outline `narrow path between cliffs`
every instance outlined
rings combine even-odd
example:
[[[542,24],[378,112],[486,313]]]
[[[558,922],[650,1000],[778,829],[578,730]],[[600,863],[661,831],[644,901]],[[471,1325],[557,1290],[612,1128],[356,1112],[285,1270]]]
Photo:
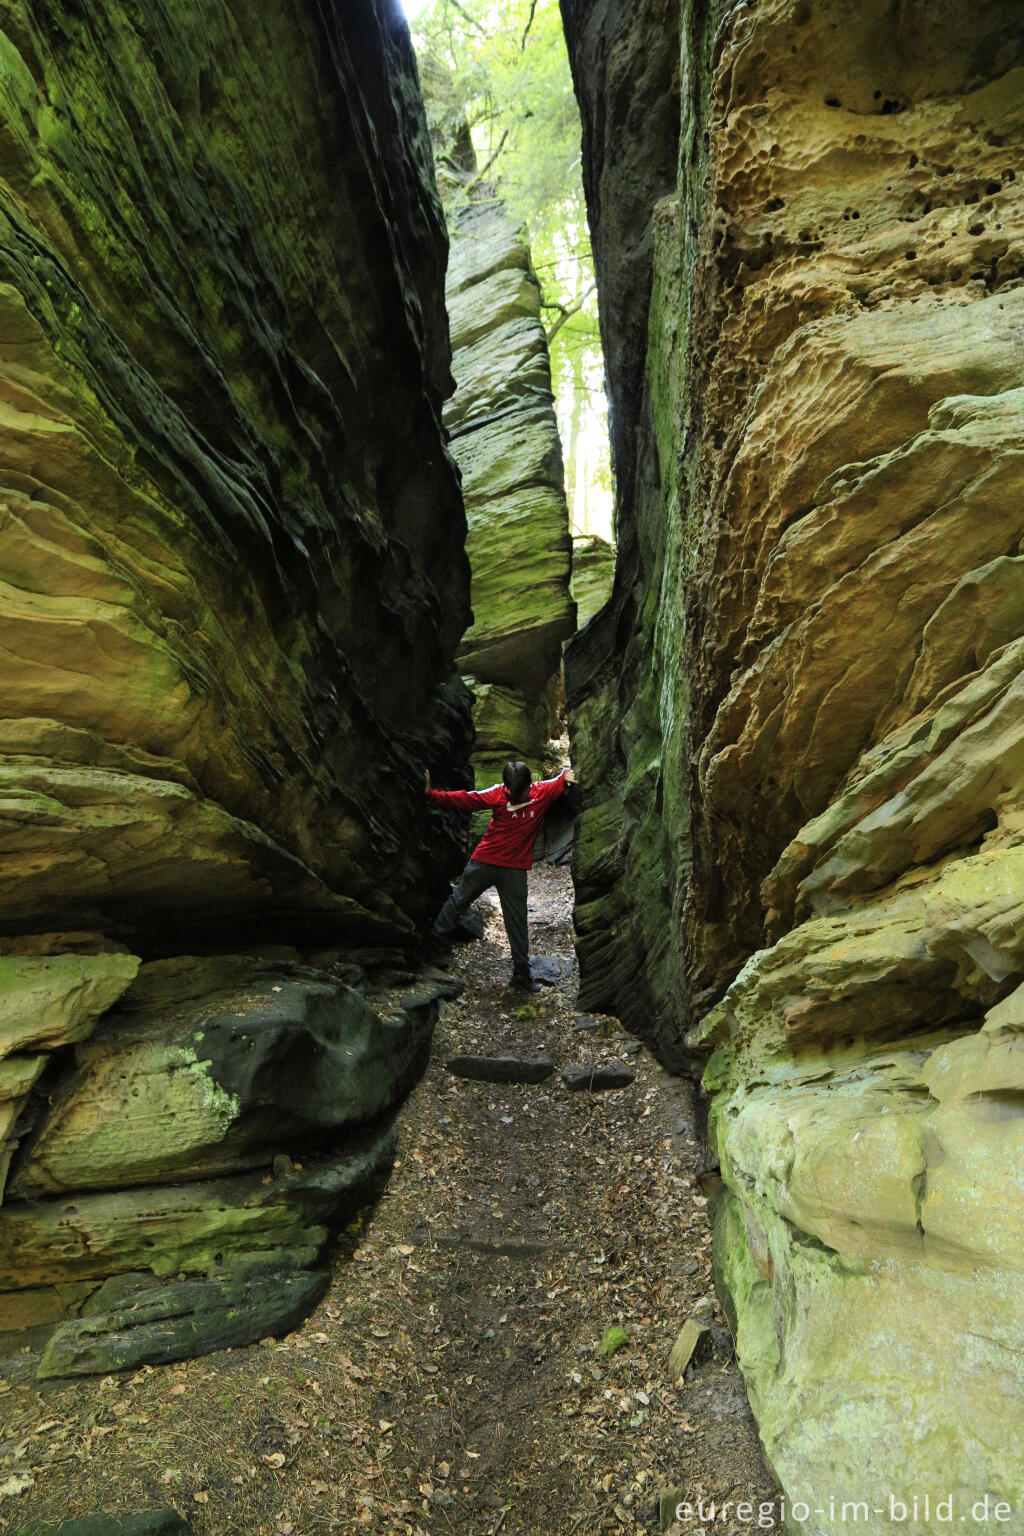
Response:
[[[328,1295],[303,1327],[286,1339],[128,1376],[49,1386],[12,1383],[26,1444],[18,1465],[36,1481],[27,1498],[0,1504],[0,1528],[17,1530],[30,1505],[34,1517],[175,1506],[204,1536],[310,1536],[321,1531],[399,1536],[575,1536],[662,1530],[658,1493],[754,1504],[754,1519],[683,1520],[673,1531],[750,1532],[759,1506],[774,1498],[721,1316],[699,1306],[710,1296],[710,1223],[697,1182],[692,1096],[607,1018],[580,1029],[575,974],[534,998],[507,991],[508,951],[494,895],[484,899],[485,939],[456,949],[450,963],[465,992],[443,1008],[430,1067],[402,1115],[399,1160],[387,1192],[361,1223],[353,1257],[341,1263]],[[542,865],[530,877],[533,950],[572,958],[569,872]],[[455,1078],[446,1063],[464,1052],[551,1058],[557,1071],[542,1084],[501,1086]],[[712,1324],[709,1358],[674,1382],[667,1360],[679,1329],[693,1315]],[[600,1093],[568,1091],[560,1071],[592,1062],[627,1064],[636,1076],[630,1087]],[[612,1327],[626,1338],[614,1355],[598,1353]]]

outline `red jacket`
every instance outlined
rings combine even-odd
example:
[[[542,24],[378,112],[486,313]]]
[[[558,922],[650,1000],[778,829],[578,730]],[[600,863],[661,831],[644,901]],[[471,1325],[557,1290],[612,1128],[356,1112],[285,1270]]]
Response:
[[[484,835],[470,856],[474,862],[530,870],[533,860],[533,848],[547,809],[565,788],[565,770],[556,779],[531,783],[528,801],[510,805],[508,791],[502,783],[482,791],[447,791],[431,789],[427,796],[432,802],[467,811],[476,811],[486,807],[492,809],[492,819]]]

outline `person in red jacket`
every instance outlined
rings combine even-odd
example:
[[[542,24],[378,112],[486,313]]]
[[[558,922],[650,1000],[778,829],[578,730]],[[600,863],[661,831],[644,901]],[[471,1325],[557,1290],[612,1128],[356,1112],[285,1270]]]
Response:
[[[432,932],[440,938],[450,934],[473,902],[491,886],[497,889],[512,956],[512,986],[531,993],[541,990],[530,973],[527,904],[527,872],[532,866],[534,845],[548,808],[574,779],[569,768],[552,780],[533,782],[529,767],[524,762],[509,761],[504,768],[502,783],[481,791],[444,791],[431,788],[429,773],[425,775],[426,796],[433,803],[464,811],[492,809],[491,823],[472,854],[460,880],[436,918]]]

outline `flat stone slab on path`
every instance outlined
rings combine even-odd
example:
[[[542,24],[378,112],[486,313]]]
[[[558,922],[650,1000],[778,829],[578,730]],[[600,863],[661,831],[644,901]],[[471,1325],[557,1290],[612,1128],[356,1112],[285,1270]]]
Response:
[[[595,1063],[576,1068],[565,1068],[562,1073],[563,1081],[571,1092],[587,1091],[602,1091],[627,1087],[633,1083],[635,1076],[633,1071],[622,1065],[603,1065]]]
[[[122,1515],[97,1515],[55,1523],[33,1524],[19,1528],[12,1536],[188,1536],[190,1527],[176,1511],[169,1509]]]
[[[600,1020],[590,1015],[582,1014],[577,1017],[572,1026],[574,1032],[586,1033],[591,1032],[597,1032],[602,1029],[602,1024]]]
[[[476,1236],[470,1233],[448,1232],[431,1234],[431,1240],[440,1247],[464,1249],[473,1252],[497,1257],[520,1258],[537,1257],[552,1254],[555,1245],[540,1240],[512,1237],[492,1237]]]
[[[528,1060],[511,1056],[493,1057],[470,1055],[464,1055],[449,1059],[448,1069],[454,1076],[471,1080],[495,1083],[541,1083],[554,1073],[554,1064],[546,1058]]]
[[[544,985],[553,986],[570,977],[573,973],[575,963],[573,957],[561,955],[542,955],[532,957],[530,961],[530,970],[532,979]]]

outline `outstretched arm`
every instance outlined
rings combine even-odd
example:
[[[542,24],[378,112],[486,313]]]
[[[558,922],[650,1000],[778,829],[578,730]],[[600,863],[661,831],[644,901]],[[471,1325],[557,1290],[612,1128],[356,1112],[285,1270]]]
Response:
[[[544,803],[553,800],[563,793],[564,789],[570,784],[575,782],[571,768],[567,768],[556,777],[550,780],[539,781],[537,787],[540,792],[539,799]]]
[[[425,793],[431,803],[443,805],[453,809],[470,811],[493,808],[502,802],[505,793],[501,785],[496,785],[483,791],[454,790],[450,791],[438,790],[431,787],[429,772],[425,772]]]

